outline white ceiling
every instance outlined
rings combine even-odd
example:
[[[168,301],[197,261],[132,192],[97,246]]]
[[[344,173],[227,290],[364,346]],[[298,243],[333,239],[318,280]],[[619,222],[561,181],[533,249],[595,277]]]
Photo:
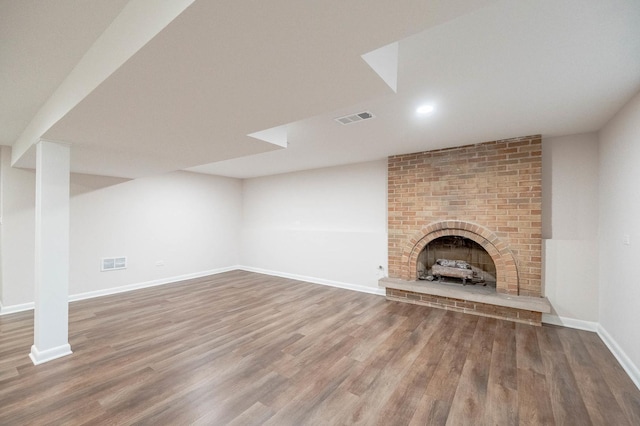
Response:
[[[350,1],[300,2],[295,0],[216,2],[197,0],[41,136],[72,143],[72,169],[77,172],[131,177],[182,169],[242,178],[379,159],[392,155],[533,134],[551,136],[597,131],[640,87],[640,2],[636,0],[530,0]],[[0,1],[0,59],[2,64],[0,142],[12,145],[46,98],[55,90],[66,72],[123,6],[123,1],[93,1],[104,21],[68,30],[90,40],[81,46],[71,35],[55,45],[66,54],[51,54],[41,15],[26,5],[56,5],[50,16],[57,23],[82,21],[96,11],[68,6],[88,3],[81,1]],[[360,56],[397,40],[398,46],[397,94],[390,89]],[[286,149],[246,136],[251,133],[285,125],[289,144]],[[364,110],[372,111],[376,118],[344,126],[332,119]],[[416,117],[415,108],[422,102],[432,102],[436,109],[429,117]],[[22,17],[22,24],[5,28],[6,10]],[[29,64],[54,61],[56,73],[45,67],[30,73]],[[33,85],[40,87],[38,93],[25,90]],[[21,39],[28,34],[31,46]]]
[[[88,1],[66,0],[0,0],[0,145],[12,145],[42,105],[60,84],[98,37],[121,11],[127,0],[96,0]]]

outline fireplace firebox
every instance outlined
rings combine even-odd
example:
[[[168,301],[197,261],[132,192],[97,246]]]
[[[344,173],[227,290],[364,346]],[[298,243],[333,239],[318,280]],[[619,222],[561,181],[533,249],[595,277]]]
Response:
[[[417,263],[417,275],[419,280],[424,280],[451,283],[462,283],[462,285],[481,285],[496,289],[496,267],[490,255],[481,245],[472,240],[458,236],[439,237],[427,244],[418,256]]]

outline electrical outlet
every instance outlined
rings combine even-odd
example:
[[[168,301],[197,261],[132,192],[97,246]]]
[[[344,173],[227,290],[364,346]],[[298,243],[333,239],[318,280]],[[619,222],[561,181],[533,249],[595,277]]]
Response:
[[[159,260],[155,262],[155,266],[160,267],[165,266],[165,262],[163,260]]]
[[[624,234],[623,237],[623,244],[626,245],[630,245],[630,235],[628,234]]]

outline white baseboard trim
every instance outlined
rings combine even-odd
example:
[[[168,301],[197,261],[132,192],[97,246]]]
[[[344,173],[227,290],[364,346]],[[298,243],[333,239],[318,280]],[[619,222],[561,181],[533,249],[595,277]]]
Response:
[[[34,308],[34,302],[30,302],[28,303],[5,306],[0,306],[0,316],[26,311],[35,309]]]
[[[361,292],[378,295],[385,295],[385,290],[381,288],[364,286],[356,284],[352,284],[336,281],[319,278],[300,275],[281,272],[246,266],[238,266],[237,269],[249,272],[253,272],[267,275],[274,276],[312,283]]]
[[[640,370],[626,354],[622,349],[606,330],[599,324],[597,328],[597,333],[602,340],[621,365],[622,367],[640,391]]]
[[[587,321],[565,317],[547,314],[542,314],[542,322],[548,324],[556,325],[576,329],[594,332],[596,332],[598,327],[598,323],[596,322]]]
[[[159,279],[112,288],[88,292],[72,295],[68,298],[70,302],[94,298],[103,296],[116,294],[135,290],[158,286],[213,275],[231,271],[239,269],[236,265],[235,266],[227,267],[193,273]]]
[[[37,365],[72,354],[71,348],[69,344],[67,344],[41,351],[37,349],[35,345],[32,345],[31,350],[29,356],[32,361],[34,365]]]
[[[88,299],[131,291],[146,288],[174,283],[191,279],[199,278],[240,269],[240,266],[233,266],[227,267],[170,277],[122,286],[107,289],[99,290],[71,295],[68,297],[70,302]],[[5,315],[34,309],[34,302],[0,307],[0,315]]]

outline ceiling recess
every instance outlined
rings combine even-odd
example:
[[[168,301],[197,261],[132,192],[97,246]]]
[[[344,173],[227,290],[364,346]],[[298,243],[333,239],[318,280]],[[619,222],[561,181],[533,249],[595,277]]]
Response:
[[[363,112],[352,114],[346,116],[335,118],[335,122],[336,121],[344,125],[346,125],[365,120],[371,119],[375,117],[371,112],[367,111],[363,111]]]

